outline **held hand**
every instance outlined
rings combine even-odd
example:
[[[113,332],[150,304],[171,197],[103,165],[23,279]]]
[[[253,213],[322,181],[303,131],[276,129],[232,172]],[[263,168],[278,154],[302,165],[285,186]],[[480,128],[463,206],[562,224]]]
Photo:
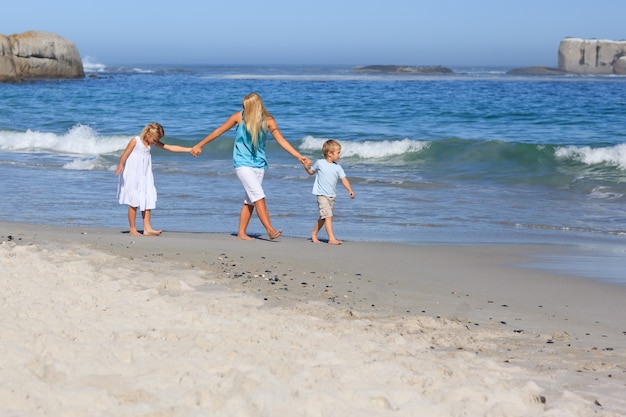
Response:
[[[190,152],[192,156],[196,157],[201,154],[202,150],[202,148],[197,145],[193,147]]]
[[[302,156],[301,155],[300,161],[303,165],[306,168],[310,168],[311,162],[309,158]]]

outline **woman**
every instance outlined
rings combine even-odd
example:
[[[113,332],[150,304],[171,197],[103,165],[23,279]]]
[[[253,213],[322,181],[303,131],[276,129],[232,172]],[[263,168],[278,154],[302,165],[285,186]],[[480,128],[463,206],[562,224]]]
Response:
[[[232,114],[225,122],[192,148],[191,155],[198,156],[202,151],[202,147],[220,136],[233,127],[237,125],[233,154],[233,162],[237,175],[243,186],[246,194],[243,205],[241,209],[237,237],[243,240],[253,239],[247,234],[247,228],[253,212],[256,207],[258,217],[268,233],[270,239],[275,239],[281,235],[283,231],[274,229],[270,221],[270,216],[266,204],[262,183],[265,171],[268,166],[265,154],[265,145],[268,131],[281,147],[305,166],[309,166],[311,161],[299,153],[282,135],[273,117],[266,109],[260,96],[256,93],[250,93],[243,98],[242,111]]]

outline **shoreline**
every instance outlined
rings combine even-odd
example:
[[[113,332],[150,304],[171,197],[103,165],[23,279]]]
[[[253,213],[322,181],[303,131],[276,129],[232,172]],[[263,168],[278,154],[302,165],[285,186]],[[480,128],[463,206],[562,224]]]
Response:
[[[159,237],[130,236],[127,232],[109,228],[71,227],[22,223],[0,222],[0,239],[5,241],[10,234],[17,244],[54,245],[60,243],[79,243],[114,255],[132,259],[140,258],[180,263],[184,268],[205,269],[225,277],[224,281],[242,291],[262,297],[269,305],[290,304],[315,300],[366,312],[397,314],[466,315],[469,320],[483,317],[482,311],[489,306],[480,303],[507,305],[509,309],[517,305],[521,312],[549,316],[561,316],[591,325],[616,323],[615,331],[625,331],[618,319],[626,316],[626,308],[619,305],[626,293],[626,286],[597,281],[583,276],[536,267],[539,257],[576,257],[575,249],[563,245],[547,244],[475,244],[465,245],[443,244],[411,245],[383,242],[346,242],[342,245],[315,244],[304,238],[282,237],[272,242],[263,235],[250,242],[240,241],[230,234],[218,233],[163,232]],[[417,293],[426,292],[437,299],[429,300]],[[607,298],[592,297],[598,293]]]
[[[239,312],[243,315],[288,313],[340,321],[338,330],[355,322],[368,321],[373,328],[390,326],[388,336],[392,340],[407,332],[406,326],[429,338],[433,351],[470,355],[469,360],[488,360],[507,367],[519,367],[530,375],[538,375],[553,382],[541,395],[544,409],[548,411],[564,388],[582,397],[587,408],[602,415],[626,411],[626,402],[619,397],[626,383],[626,328],[624,324],[626,287],[543,270],[531,266],[538,256],[570,256],[574,253],[570,247],[550,245],[431,245],[417,246],[386,243],[346,242],[342,245],[314,244],[308,240],[282,237],[273,241],[260,238],[247,243],[227,234],[172,232],[164,231],[160,237],[131,236],[118,230],[0,222],[0,241],[15,247],[35,247],[45,255],[80,254],[81,249],[103,253],[125,267],[147,267],[168,282],[156,287],[159,298],[175,296],[186,286],[192,287],[196,297],[206,301],[217,291],[224,291],[234,297],[253,297]],[[185,279],[186,273],[203,277]],[[88,260],[95,256],[90,253],[84,257]]]

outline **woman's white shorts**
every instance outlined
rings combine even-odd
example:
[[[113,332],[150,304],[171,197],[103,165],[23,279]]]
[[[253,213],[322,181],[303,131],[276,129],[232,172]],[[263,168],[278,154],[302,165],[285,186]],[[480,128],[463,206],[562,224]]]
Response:
[[[262,185],[265,169],[246,167],[236,167],[236,174],[243,186],[246,194],[243,204],[252,205],[257,201],[265,198],[264,189],[263,191]]]

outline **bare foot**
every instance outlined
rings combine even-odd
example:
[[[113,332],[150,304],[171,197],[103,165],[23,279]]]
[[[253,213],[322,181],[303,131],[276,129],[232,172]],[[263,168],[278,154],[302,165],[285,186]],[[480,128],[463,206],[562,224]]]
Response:
[[[311,234],[311,239],[313,243],[318,243],[320,242],[316,235],[315,234]]]
[[[130,232],[129,230],[129,235],[134,236],[141,236],[141,234],[136,230],[131,230]]]
[[[246,234],[243,235],[239,235],[238,234],[237,239],[242,240],[252,240],[254,239]]]
[[[162,230],[156,230],[152,229],[150,230],[144,230],[144,236],[158,236],[162,234]]]
[[[275,233],[270,234],[269,237],[272,240],[277,238],[281,236],[282,234],[282,230],[277,230],[273,232]]]
[[[329,239],[328,244],[335,245],[341,245],[342,243],[341,241],[335,240],[330,240]]]

